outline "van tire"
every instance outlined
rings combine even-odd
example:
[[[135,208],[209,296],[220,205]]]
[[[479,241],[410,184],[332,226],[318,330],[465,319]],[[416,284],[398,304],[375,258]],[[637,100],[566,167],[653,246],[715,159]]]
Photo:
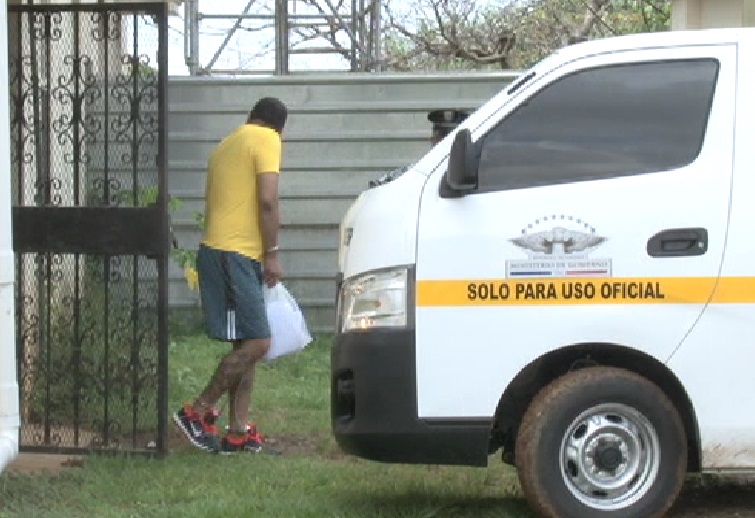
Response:
[[[659,518],[665,515],[680,493],[685,478],[687,465],[687,443],[683,424],[676,409],[665,393],[650,381],[632,372],[612,367],[590,367],[570,372],[554,381],[539,392],[526,411],[517,434],[515,461],[521,486],[530,505],[544,518]],[[615,498],[595,493],[594,489],[604,487],[599,477],[606,474],[614,484]],[[637,475],[645,482],[626,483]],[[651,452],[652,456],[642,457],[638,452]]]

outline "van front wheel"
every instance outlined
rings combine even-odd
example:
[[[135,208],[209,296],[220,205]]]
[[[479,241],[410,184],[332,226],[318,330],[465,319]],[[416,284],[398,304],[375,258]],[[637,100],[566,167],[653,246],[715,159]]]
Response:
[[[652,382],[629,371],[607,367],[593,367],[571,372],[556,380],[539,392],[525,413],[517,437],[515,456],[519,479],[530,505],[546,518],[630,518],[634,517],[659,518],[665,514],[677,498],[685,478],[687,458],[686,435],[679,415],[669,398]]]

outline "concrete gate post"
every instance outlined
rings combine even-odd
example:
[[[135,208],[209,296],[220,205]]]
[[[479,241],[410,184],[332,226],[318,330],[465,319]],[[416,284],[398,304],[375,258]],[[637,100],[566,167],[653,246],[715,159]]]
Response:
[[[755,0],[672,0],[672,30],[688,30],[714,28],[741,27],[755,27]]]

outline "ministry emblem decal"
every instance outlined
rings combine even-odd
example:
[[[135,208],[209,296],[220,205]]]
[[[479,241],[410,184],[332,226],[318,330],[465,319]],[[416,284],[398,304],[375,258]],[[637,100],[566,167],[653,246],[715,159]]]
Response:
[[[553,215],[538,219],[521,230],[520,236],[508,240],[525,252],[529,258],[506,260],[507,276],[514,278],[573,277],[607,277],[612,275],[612,259],[590,258],[590,254],[608,239],[598,234],[595,228],[583,220],[572,216],[562,215]]]

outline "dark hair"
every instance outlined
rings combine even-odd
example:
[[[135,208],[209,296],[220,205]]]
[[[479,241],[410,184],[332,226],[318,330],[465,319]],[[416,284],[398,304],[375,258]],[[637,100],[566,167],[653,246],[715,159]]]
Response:
[[[249,115],[248,121],[257,120],[279,132],[283,131],[287,118],[288,110],[283,102],[276,98],[267,97],[259,100],[252,109]]]

